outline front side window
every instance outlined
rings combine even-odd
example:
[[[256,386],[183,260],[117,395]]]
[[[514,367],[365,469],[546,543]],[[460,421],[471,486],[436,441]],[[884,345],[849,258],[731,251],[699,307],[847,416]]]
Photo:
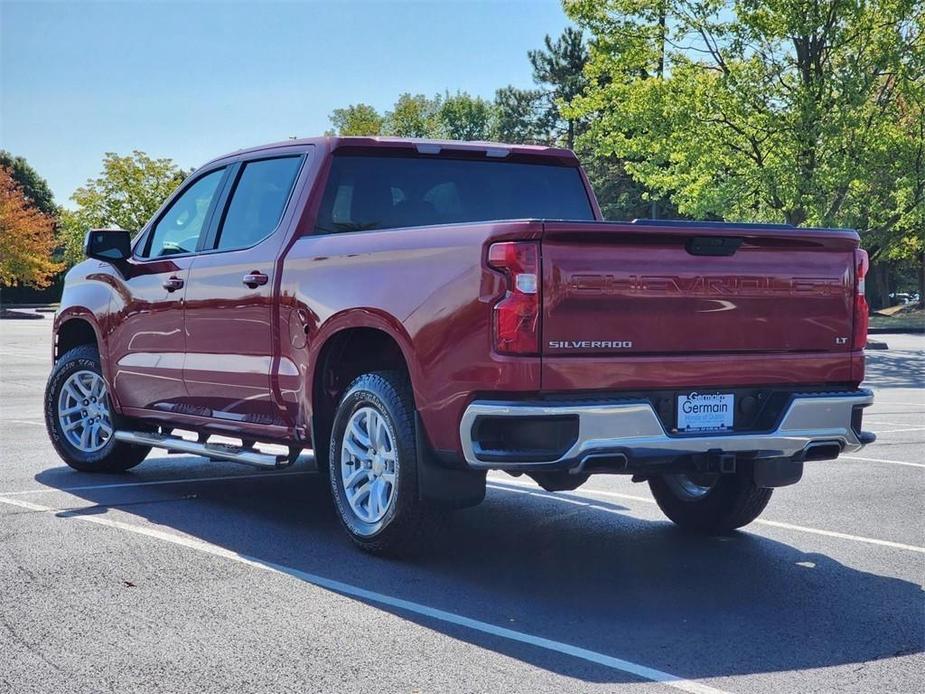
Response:
[[[278,225],[283,214],[302,161],[301,157],[287,157],[250,162],[245,165],[238,179],[218,235],[216,249],[227,250],[252,246],[269,235]]]
[[[495,220],[542,219],[593,220],[594,214],[578,168],[543,162],[493,161],[416,156],[376,156],[344,154],[334,158],[318,218],[317,231],[328,233]]]
[[[153,228],[147,247],[142,257],[150,258],[195,252],[200,235],[206,223],[212,203],[224,174],[224,169],[219,169],[203,176],[184,191],[174,202]]]

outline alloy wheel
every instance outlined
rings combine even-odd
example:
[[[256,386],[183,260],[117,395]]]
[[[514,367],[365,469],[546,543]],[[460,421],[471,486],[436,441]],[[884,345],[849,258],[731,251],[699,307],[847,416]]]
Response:
[[[58,399],[58,420],[61,430],[69,444],[83,453],[93,453],[105,447],[114,433],[108,399],[108,392],[104,379],[98,374],[88,370],[74,372],[63,384]]]
[[[354,412],[348,422],[343,435],[341,450],[341,479],[346,500],[353,513],[364,523],[373,524],[383,519],[393,504],[396,496],[396,482],[399,465],[397,448],[386,421],[382,414],[372,407],[362,407]]]

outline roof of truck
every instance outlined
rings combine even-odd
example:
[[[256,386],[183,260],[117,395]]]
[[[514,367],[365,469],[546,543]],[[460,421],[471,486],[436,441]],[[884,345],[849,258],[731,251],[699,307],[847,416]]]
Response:
[[[423,154],[438,154],[444,151],[469,152],[476,153],[482,151],[489,157],[504,158],[512,154],[545,157],[562,161],[577,162],[577,158],[571,150],[541,145],[514,144],[480,141],[466,141],[387,137],[321,136],[322,137],[298,138],[242,149],[214,158],[210,163],[233,156],[301,145],[320,145],[332,151],[343,148],[406,150]]]

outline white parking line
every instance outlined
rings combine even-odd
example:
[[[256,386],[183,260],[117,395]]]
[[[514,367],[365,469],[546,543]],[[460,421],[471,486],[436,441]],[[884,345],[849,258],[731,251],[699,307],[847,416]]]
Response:
[[[170,479],[135,482],[88,485],[58,488],[52,487],[45,487],[37,489],[6,492],[0,492],[0,497],[26,495],[55,492],[69,492],[102,489],[124,488],[193,483],[250,479],[269,479],[282,476],[312,475],[318,474],[311,470],[299,471],[275,471],[269,470],[264,473]]]
[[[869,462],[873,462],[906,466],[921,468],[925,468],[925,464],[912,462],[870,458],[846,455],[841,455],[840,457],[845,459]]]
[[[722,690],[633,662],[562,642],[499,626],[419,603],[387,595],[283,565],[240,554],[200,539],[170,533],[150,527],[131,524],[101,516],[69,515],[68,517],[145,536],[179,545],[203,553],[223,558],[255,568],[292,577],[324,589],[379,605],[397,609],[438,621],[576,658],[694,694],[725,694]],[[0,502],[40,512],[52,512],[57,510],[27,501],[0,497]]]
[[[767,526],[864,543],[898,549],[925,554],[925,547],[910,545],[896,542],[803,526],[758,518],[753,523]],[[580,491],[569,492],[570,494],[580,496],[584,494],[643,502],[649,504],[655,504],[654,499],[644,497],[585,488]],[[504,480],[503,485],[512,485],[527,488],[536,495],[558,501],[566,501],[566,499],[544,491],[540,489],[532,489],[532,484],[521,482]],[[497,484],[488,484],[490,488],[511,492],[516,491]]]
[[[915,427],[911,428],[905,428],[886,430],[879,430],[874,433],[880,434],[889,433],[905,432],[916,431],[925,431],[925,427]]]
[[[902,402],[889,400],[883,401],[877,400],[879,394],[875,393],[875,402],[873,407],[892,405],[906,406],[919,407],[925,407],[925,403],[921,402],[912,403],[908,402]]]
[[[0,419],[4,423],[10,422],[8,423],[24,424],[43,427],[45,426],[44,422],[14,419]]]

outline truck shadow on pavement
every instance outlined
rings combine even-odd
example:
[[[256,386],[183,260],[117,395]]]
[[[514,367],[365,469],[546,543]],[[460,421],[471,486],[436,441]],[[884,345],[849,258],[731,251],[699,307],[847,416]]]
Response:
[[[925,387],[925,360],[921,351],[903,350],[866,352],[866,385],[873,383],[879,388],[902,388],[907,389]]]
[[[387,560],[368,556],[353,548],[338,526],[324,480],[314,475],[221,480],[148,486],[75,489],[73,487],[236,473],[238,467],[203,464],[199,458],[171,456],[122,476],[89,475],[54,469],[36,475],[37,481],[87,501],[84,507],[70,499],[60,516],[113,513],[125,522],[154,524],[176,530],[240,554],[522,632],[585,648],[691,679],[820,668],[923,652],[922,589],[915,583],[851,568],[823,553],[808,551],[748,531],[714,539],[692,536],[657,518],[653,509],[625,507],[572,494],[560,495],[574,504],[527,494],[493,483],[482,506],[452,514],[427,553],[407,561]],[[444,634],[560,674],[592,682],[635,682],[631,675],[563,655],[372,603],[376,607]],[[903,550],[878,547],[859,549],[844,541],[810,536],[798,538],[800,548],[823,546],[863,567],[873,563],[867,556],[883,552],[913,562]],[[295,616],[295,621],[320,619],[311,613]]]

